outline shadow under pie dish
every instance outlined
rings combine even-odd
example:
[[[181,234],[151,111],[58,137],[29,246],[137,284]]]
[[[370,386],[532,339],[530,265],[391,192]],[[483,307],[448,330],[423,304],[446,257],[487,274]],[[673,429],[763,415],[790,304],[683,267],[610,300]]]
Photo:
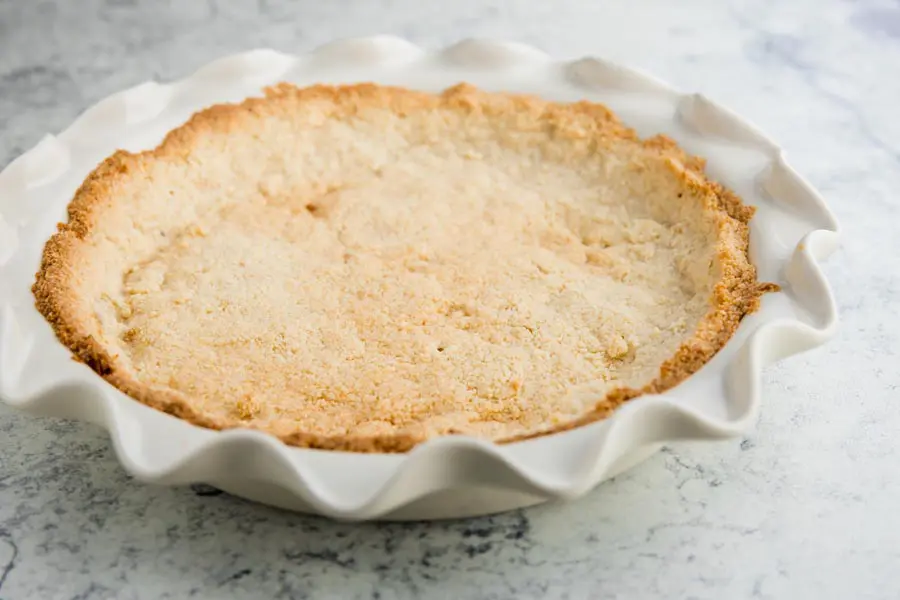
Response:
[[[703,174],[703,160],[687,155],[665,136],[641,140],[601,104],[564,104],[458,86],[437,95],[375,85],[300,88],[282,84],[240,104],[214,106],[196,114],[155,149],[137,154],[117,152],[88,176],[69,206],[69,220],[47,244],[34,288],[37,305],[63,343],[107,381],[139,401],[201,426],[217,429],[247,427],[271,433],[292,446],[397,453],[438,435],[465,434],[502,443],[559,431],[604,418],[621,403],[639,395],[666,391],[694,373],[722,348],[765,290],[747,256],[751,207]]]

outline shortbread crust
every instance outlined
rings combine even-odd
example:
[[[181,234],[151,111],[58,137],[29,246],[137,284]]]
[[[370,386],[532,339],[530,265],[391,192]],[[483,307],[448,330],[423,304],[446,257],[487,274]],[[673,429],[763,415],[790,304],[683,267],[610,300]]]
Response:
[[[402,452],[427,439],[455,432],[505,442],[558,431],[601,419],[630,397],[667,390],[701,368],[726,342],[765,290],[747,256],[751,209],[728,190],[704,177],[702,159],[688,156],[662,135],[643,142],[602,106],[588,103],[558,104],[531,97],[487,93],[462,84],[439,95],[374,85],[298,88],[282,84],[238,105],[218,105],[197,114],[153,150],[136,154],[119,151],[90,174],[69,205],[69,220],[47,244],[34,288],[37,305],[66,346],[113,385],[142,402],[196,424],[216,429],[247,427],[266,431],[293,445],[359,451]]]

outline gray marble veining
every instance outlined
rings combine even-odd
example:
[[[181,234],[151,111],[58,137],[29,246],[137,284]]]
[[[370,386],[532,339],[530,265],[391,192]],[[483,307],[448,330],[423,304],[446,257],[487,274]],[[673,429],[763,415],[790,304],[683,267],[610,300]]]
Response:
[[[686,89],[701,91],[753,120],[787,149],[792,162],[826,195],[844,225],[845,245],[826,265],[844,320],[833,343],[765,371],[764,408],[757,428],[744,440],[669,449],[578,501],[461,522],[421,524],[345,525],[253,505],[202,486],[174,489],[145,486],[128,478],[116,462],[105,434],[90,425],[26,418],[0,406],[0,598],[452,598],[631,598],[890,599],[900,597],[900,478],[896,477],[900,431],[900,242],[895,232],[900,216],[900,3],[874,0],[712,0],[627,2],[456,0],[452,3],[410,0],[155,2],[148,0],[0,1],[0,167],[37,142],[43,133],[61,130],[82,110],[111,93],[151,78],[172,79],[226,53],[257,47],[299,51],[338,37],[388,32],[431,47],[469,36],[513,38],[565,58],[597,53],[644,68]]]

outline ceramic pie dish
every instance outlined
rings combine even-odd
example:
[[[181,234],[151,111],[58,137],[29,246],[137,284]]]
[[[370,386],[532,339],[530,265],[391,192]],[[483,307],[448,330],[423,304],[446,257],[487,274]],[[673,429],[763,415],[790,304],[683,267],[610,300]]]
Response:
[[[758,372],[766,363],[826,341],[836,325],[834,302],[816,263],[836,246],[837,224],[817,194],[786,165],[778,147],[741,120],[697,95],[685,96],[645,76],[593,58],[563,64],[519,44],[468,41],[432,54],[393,37],[338,42],[297,58],[262,50],[223,59],[172,85],[148,83],[100,102],[59,137],[48,137],[0,174],[0,397],[28,412],[89,420],[108,427],[122,464],[141,480],[171,484],[201,481],[255,500],[344,519],[452,517],[487,513],[583,493],[674,439],[718,439],[739,433],[750,425],[758,407]],[[576,200],[592,174],[611,199],[603,214]],[[545,387],[564,373],[591,405]],[[373,286],[392,300],[390,320],[373,318]],[[395,198],[429,197],[449,189],[448,202],[414,202],[398,213]],[[199,182],[181,173],[171,156],[205,165]],[[252,305],[271,320],[228,317],[228,307]],[[326,391],[299,408],[280,401],[284,396],[311,396],[311,389]],[[638,141],[594,102],[607,106],[649,143]],[[506,350],[523,335],[540,358]],[[691,256],[700,256],[704,269],[669,269]],[[529,190],[568,201],[528,204]],[[708,312],[695,301],[715,290],[720,301]],[[271,340],[255,335],[287,322],[295,324]],[[629,238],[621,254],[604,223]],[[75,194],[67,225],[46,245]],[[356,318],[351,332],[336,329],[338,315]],[[517,205],[504,206],[497,172]],[[212,132],[199,142],[190,140],[199,123]],[[547,308],[550,298],[568,298],[557,313]],[[396,244],[371,236],[373,222]],[[634,313],[610,312],[610,297]],[[522,160],[535,147],[543,152],[541,161]],[[142,154],[119,154],[94,171],[117,148]],[[495,281],[488,294],[471,282]],[[256,326],[246,331],[211,318]],[[310,367],[299,378],[291,360]],[[356,138],[344,140],[352,116]],[[645,376],[662,363],[662,379]],[[433,413],[406,418],[424,405]]]

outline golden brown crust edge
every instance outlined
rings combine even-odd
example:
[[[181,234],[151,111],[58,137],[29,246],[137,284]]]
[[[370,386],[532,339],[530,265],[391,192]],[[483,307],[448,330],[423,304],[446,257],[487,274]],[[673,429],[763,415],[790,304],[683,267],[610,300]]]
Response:
[[[440,96],[369,84],[299,88],[284,83],[266,90],[265,98],[250,98],[239,104],[217,105],[194,114],[185,124],[169,133],[157,148],[136,154],[118,151],[98,166],[79,188],[68,207],[68,219],[47,242],[33,288],[37,309],[50,323],[59,340],[82,361],[118,389],[146,405],[199,426],[219,430],[248,426],[239,419],[212,418],[194,411],[187,397],[175,391],[150,388],[116,365],[116,358],[89,334],[74,298],[72,258],[80,241],[90,232],[97,206],[107,199],[114,182],[154,160],[188,155],[198,136],[207,131],[227,131],[244,120],[273,110],[271,104],[326,100],[347,108],[364,99],[401,112],[426,107],[444,106],[473,111],[505,110],[483,100],[484,94],[465,84],[450,88]],[[527,96],[507,95],[506,99],[516,110],[542,110],[542,117],[565,131],[566,118],[575,114],[588,115],[595,121],[594,136],[630,139],[662,154],[685,186],[703,193],[718,221],[718,253],[723,275],[715,287],[711,308],[694,333],[661,367],[658,377],[640,389],[619,388],[611,392],[590,411],[577,420],[538,432],[497,441],[502,444],[564,431],[606,418],[621,404],[640,395],[663,392],[679,384],[706,364],[731,338],[743,317],[757,309],[762,293],[779,289],[775,284],[760,283],[748,257],[750,220],[755,209],[744,205],[735,194],[704,176],[704,160],[686,155],[671,139],[660,135],[642,142],[604,106],[586,102],[558,105]],[[391,453],[404,452],[425,440],[408,435],[350,436],[325,436],[299,431],[276,434],[284,443],[294,446],[332,450]]]

